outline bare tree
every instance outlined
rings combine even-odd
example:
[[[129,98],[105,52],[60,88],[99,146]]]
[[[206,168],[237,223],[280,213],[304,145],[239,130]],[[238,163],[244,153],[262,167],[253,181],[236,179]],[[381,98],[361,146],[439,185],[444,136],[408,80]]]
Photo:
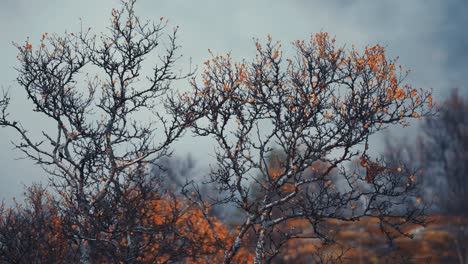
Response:
[[[374,217],[380,219],[381,230],[391,237],[405,233],[401,227],[410,222],[421,223],[422,207],[413,207],[398,211],[393,210],[407,199],[412,199],[414,189],[413,172],[403,167],[394,168],[386,167],[384,162],[371,160],[367,154],[367,143],[369,136],[391,124],[407,125],[407,118],[421,117],[432,113],[432,98],[430,92],[415,89],[403,83],[406,73],[392,60],[388,60],[381,46],[368,47],[361,53],[352,48],[349,52],[335,47],[334,41],[325,33],[320,33],[305,41],[297,41],[293,43],[296,54],[293,59],[283,59],[280,43],[271,41],[270,36],[265,46],[256,41],[257,54],[252,62],[235,62],[229,54],[225,56],[215,55],[205,63],[205,70],[201,76],[201,83],[193,77],[192,82],[193,91],[181,94],[180,98],[186,105],[174,102],[172,108],[184,120],[204,116],[191,124],[193,133],[199,136],[212,136],[218,145],[216,153],[217,163],[212,168],[210,179],[222,195],[218,198],[202,201],[198,185],[194,183],[186,185],[186,194],[202,208],[223,204],[232,204],[244,211],[244,218],[238,229],[236,237],[226,243],[224,263],[231,263],[233,258],[243,246],[249,233],[255,232],[255,263],[263,263],[273,254],[277,253],[283,243],[267,243],[271,237],[278,234],[277,226],[295,219],[304,219],[309,221],[314,232],[310,235],[299,234],[293,230],[280,235],[285,240],[304,237],[313,237],[331,241],[333,236],[321,226],[329,219],[339,219],[345,221],[355,221],[363,217]],[[274,148],[285,154],[280,172],[272,174],[267,165]],[[367,173],[363,175],[345,169],[345,163],[358,155]],[[348,183],[344,190],[338,190],[329,176],[333,169]],[[312,174],[305,171],[317,160],[329,165],[324,171]],[[260,197],[252,195],[254,189],[260,191]],[[364,183],[368,188],[360,188]]]
[[[468,121],[467,117],[468,109],[468,102],[455,90],[440,109],[440,115],[434,118],[427,119],[422,126],[422,131],[419,140],[421,146],[418,152],[420,162],[424,171],[425,179],[426,184],[430,186],[434,193],[439,197],[438,206],[444,213],[459,215],[467,215],[468,209],[466,202],[468,198],[468,178],[466,174],[468,167]]]
[[[387,160],[395,164],[404,162],[415,169],[419,169],[423,174],[419,177],[415,179],[423,184],[425,199],[433,201],[433,211],[449,214],[460,215],[465,215],[464,199],[467,189],[466,177],[464,177],[466,158],[466,118],[464,114],[466,111],[466,102],[459,94],[457,90],[454,90],[451,95],[444,103],[440,110],[439,115],[428,119],[419,126],[419,134],[414,145],[407,140],[393,137],[388,137],[385,154]]]
[[[0,126],[13,128],[22,138],[15,146],[28,158],[40,165],[50,176],[52,186],[59,198],[67,233],[79,248],[80,263],[87,263],[93,258],[129,262],[134,262],[155,243],[148,243],[148,237],[162,243],[159,259],[179,259],[201,253],[193,248],[201,242],[191,240],[177,232],[174,225],[187,211],[183,202],[166,195],[164,190],[159,190],[161,180],[149,172],[152,165],[157,167],[159,159],[170,154],[169,145],[179,137],[190,119],[184,120],[164,113],[166,97],[171,97],[171,82],[186,77],[175,68],[179,56],[176,41],[177,28],[167,34],[167,20],[162,18],[157,24],[142,20],[134,14],[135,0],[123,1],[121,10],[112,9],[111,23],[106,34],[98,36],[91,34],[91,29],[83,29],[77,33],[66,33],[62,35],[44,33],[38,45],[34,47],[28,39],[23,45],[17,44],[19,65],[17,82],[26,92],[34,110],[55,123],[55,127],[45,131],[28,131],[22,122],[11,119],[8,112],[9,97],[6,93],[0,100]],[[164,199],[165,208],[166,220],[144,221],[145,217],[154,216],[154,209],[149,214],[147,208]],[[145,62],[150,56],[153,69],[149,76],[140,80]],[[155,118],[147,123],[137,119],[143,113],[152,113]],[[109,254],[93,255],[105,248],[112,249]],[[41,141],[33,141],[36,135],[42,136]],[[154,56],[157,49],[159,56]]]
[[[417,180],[421,182],[423,186],[426,199],[433,199],[433,210],[447,214],[456,215],[466,215],[468,209],[465,202],[468,197],[468,178],[465,174],[467,167],[468,157],[466,149],[468,145],[467,130],[468,128],[466,114],[468,111],[466,100],[459,94],[457,90],[453,90],[451,95],[444,103],[440,109],[439,115],[428,119],[422,123],[419,129],[418,137],[415,144],[411,144],[403,139],[390,138],[386,145],[386,156],[395,163],[403,161],[415,168],[420,169],[423,173]]]

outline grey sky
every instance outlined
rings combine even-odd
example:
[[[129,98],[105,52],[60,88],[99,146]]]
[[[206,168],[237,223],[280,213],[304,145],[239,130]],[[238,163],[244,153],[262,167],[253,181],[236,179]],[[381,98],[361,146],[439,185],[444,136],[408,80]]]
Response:
[[[468,15],[468,0],[394,0],[382,1],[364,0],[336,1],[316,0],[312,1],[246,0],[233,1],[215,0],[185,1],[179,0],[139,0],[136,11],[143,18],[158,20],[162,16],[169,18],[171,26],[180,25],[179,43],[183,46],[184,63],[191,57],[194,64],[200,65],[202,61],[208,58],[208,48],[217,53],[231,52],[235,58],[250,58],[254,53],[253,37],[264,38],[269,32],[274,39],[282,41],[286,50],[291,40],[308,38],[309,34],[324,30],[335,36],[339,43],[362,47],[367,44],[383,43],[392,57],[400,56],[400,64],[412,69],[410,81],[415,87],[435,88],[435,98],[443,99],[449,88],[458,87],[466,94],[468,77]],[[47,127],[47,123],[38,115],[31,112],[25,94],[15,82],[16,51],[11,42],[23,42],[29,35],[34,44],[44,32],[78,31],[80,16],[86,26],[91,26],[96,33],[104,31],[109,21],[110,10],[120,4],[118,0],[82,0],[78,1],[64,0],[0,0],[0,85],[10,89],[13,98],[12,117],[22,120],[32,130]],[[13,131],[0,129],[0,197],[10,198],[21,194],[22,184],[47,179],[41,169],[27,160],[15,160],[21,153],[12,150],[11,140],[17,139]],[[211,149],[202,150],[199,146],[205,142],[184,139],[174,146],[178,154],[197,151],[196,157],[205,156]]]

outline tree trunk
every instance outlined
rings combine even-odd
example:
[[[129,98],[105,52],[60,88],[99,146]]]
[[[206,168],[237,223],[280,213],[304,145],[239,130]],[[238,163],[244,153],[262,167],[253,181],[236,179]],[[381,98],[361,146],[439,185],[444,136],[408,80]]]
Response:
[[[266,215],[262,214],[261,219],[261,225],[257,241],[255,253],[254,264],[261,264],[264,262],[265,256],[265,239],[266,225],[266,221],[265,216]]]
[[[80,264],[87,264],[91,263],[90,254],[90,246],[88,238],[89,238],[88,230],[89,218],[87,217],[88,209],[88,205],[82,197],[84,197],[81,190],[81,194],[78,198],[79,213],[78,220],[79,223],[77,223],[79,227],[78,232],[80,244],[79,248],[80,252]]]
[[[80,245],[80,263],[83,264],[89,264],[91,263],[90,258],[90,252],[89,243],[86,239],[82,239]]]

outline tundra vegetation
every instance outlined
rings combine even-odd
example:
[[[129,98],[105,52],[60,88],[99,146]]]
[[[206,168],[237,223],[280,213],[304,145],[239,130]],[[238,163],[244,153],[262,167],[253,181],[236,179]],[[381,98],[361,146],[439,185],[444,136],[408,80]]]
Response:
[[[18,85],[26,92],[33,109],[54,124],[45,131],[37,131],[11,116],[9,109],[10,98],[7,92],[0,99],[0,125],[17,132],[21,139],[14,143],[17,150],[40,166],[50,176],[46,187],[34,184],[25,192],[26,203],[0,207],[0,260],[13,263],[36,262],[214,263],[266,263],[288,261],[342,262],[348,251],[336,226],[363,221],[371,221],[390,243],[402,236],[410,236],[411,227],[426,224],[424,203],[417,188],[418,169],[402,164],[374,158],[369,154],[369,137],[391,125],[408,126],[410,119],[420,119],[435,113],[431,91],[416,89],[404,81],[408,73],[393,59],[388,59],[381,45],[367,46],[362,50],[340,47],[325,31],[291,43],[292,58],[283,54],[282,44],[268,36],[265,42],[255,40],[256,56],[250,60],[235,60],[231,54],[219,55],[210,50],[211,58],[205,62],[200,74],[178,72],[180,58],[176,27],[171,30],[165,17],[156,22],[141,20],[135,13],[135,0],[123,1],[121,9],[113,9],[107,33],[93,35],[91,28],[61,35],[44,33],[38,45],[29,40],[18,45]],[[185,134],[194,137],[211,137],[216,144],[215,161],[204,183],[186,174],[186,181],[178,181],[179,189],[167,183],[167,159],[171,154],[171,145]],[[225,211],[236,215],[230,223],[215,214],[224,207],[233,209]],[[190,89],[176,90],[173,83],[186,79]],[[290,245],[311,245],[294,254]],[[341,245],[341,251],[326,249],[331,245]],[[151,116],[150,121],[142,121],[141,116]]]

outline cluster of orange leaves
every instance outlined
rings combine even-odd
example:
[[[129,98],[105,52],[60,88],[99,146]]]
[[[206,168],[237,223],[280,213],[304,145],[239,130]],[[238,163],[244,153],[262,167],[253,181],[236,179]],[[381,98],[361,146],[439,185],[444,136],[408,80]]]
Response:
[[[50,256],[60,259],[64,259],[67,254],[69,244],[66,237],[63,232],[64,221],[60,216],[58,210],[53,201],[51,194],[38,186],[32,186],[29,190],[25,204],[21,204],[15,201],[15,207],[7,207],[3,201],[0,205],[0,236],[10,237],[14,234],[14,238],[20,241],[9,241],[12,243],[18,243],[21,250],[26,249],[20,246],[23,242],[33,246],[36,253],[40,255],[39,259],[46,260]],[[21,252],[16,257],[20,259],[26,256],[31,256],[31,252]]]
[[[201,209],[193,206],[183,205],[178,205],[175,207],[165,200],[161,200],[151,204],[150,208],[156,208],[155,211],[149,213],[147,220],[162,224],[165,221],[170,220],[171,210],[186,211],[183,215],[177,219],[175,226],[179,233],[195,242],[199,242],[202,247],[200,252],[191,252],[195,255],[201,252],[206,255],[196,259],[188,259],[185,263],[209,264],[214,262],[221,263],[224,257],[224,251],[232,246],[236,233],[236,228],[232,229],[223,224],[220,220],[213,216],[206,218]],[[244,248],[241,248],[234,259],[235,263],[247,263],[248,260],[253,258],[252,254]],[[153,251],[158,251],[158,245],[154,245]],[[165,214],[159,214],[154,212],[168,212]],[[162,258],[160,262],[164,262]]]
[[[207,217],[198,207],[184,202],[182,198],[163,196],[158,199],[148,200],[140,211],[141,218],[135,220],[141,223],[141,226],[159,226],[170,225],[175,231],[171,234],[160,234],[164,241],[152,236],[159,234],[148,234],[143,236],[142,241],[133,241],[148,246],[139,257],[137,261],[146,262],[166,263],[172,256],[165,254],[165,249],[161,247],[161,243],[168,245],[172,244],[177,245],[179,239],[183,238],[189,242],[183,253],[195,257],[186,259],[183,263],[196,263],[205,264],[222,262],[225,249],[232,246],[235,236],[235,228],[229,228],[214,216]],[[71,249],[65,245],[73,244],[68,241],[63,231],[67,229],[66,225],[56,208],[51,206],[53,199],[48,192],[33,194],[45,196],[43,206],[35,209],[48,211],[48,226],[37,231],[35,226],[31,232],[38,232],[44,241],[52,241],[54,246],[50,248],[50,242],[36,249],[43,257],[54,251],[57,256],[62,250],[64,256]],[[129,245],[126,236],[119,236],[121,240],[117,241],[111,236],[115,231],[112,226],[107,230],[103,230],[101,239],[113,239],[112,243],[119,245],[123,252]],[[14,221],[14,211],[22,212],[22,204],[16,208],[6,208],[3,203],[0,207],[0,221]],[[245,249],[241,249],[234,259],[238,263],[243,263],[252,258],[252,254]],[[79,227],[75,223],[69,227],[76,231]],[[10,224],[7,230],[12,231],[14,227]],[[35,215],[26,215],[34,220]],[[103,216],[101,211],[98,216]],[[20,232],[27,232],[25,229]]]
[[[386,168],[382,166],[381,166],[376,162],[371,161],[367,159],[367,157],[363,155],[364,156],[360,156],[360,165],[366,169],[366,175],[365,179],[367,182],[368,183],[372,183],[375,177],[376,176],[381,173],[385,171]]]
[[[234,62],[229,52],[226,56],[216,55],[209,49],[212,58],[205,62],[205,71],[201,74],[203,86],[198,86],[196,97],[207,102],[215,102],[232,101],[244,104],[254,104],[264,96],[269,93],[268,89],[283,89],[285,101],[281,103],[292,112],[301,110],[306,117],[315,112],[317,105],[325,100],[330,104],[321,114],[325,120],[329,120],[341,113],[347,113],[350,109],[357,110],[357,105],[350,105],[347,98],[342,97],[334,91],[335,86],[325,84],[326,76],[316,70],[311,70],[310,65],[336,65],[338,72],[349,72],[348,79],[355,79],[355,89],[363,89],[352,93],[369,93],[370,97],[366,99],[370,107],[368,112],[387,113],[392,113],[394,106],[408,104],[408,108],[404,107],[397,114],[404,123],[404,116],[420,118],[420,114],[415,110],[424,99],[428,102],[428,107],[432,107],[432,97],[428,94],[420,93],[409,85],[400,83],[410,71],[403,72],[402,67],[394,65],[398,59],[388,60],[385,55],[385,49],[379,45],[367,47],[360,53],[353,47],[349,52],[335,47],[335,39],[330,37],[325,31],[311,36],[310,41],[298,40],[293,43],[299,54],[299,60],[286,59],[288,77],[274,84],[262,83],[262,80],[275,71],[275,67],[282,65],[282,58],[281,43],[272,43],[270,35],[265,47],[257,41],[257,54],[255,63],[262,66],[254,67],[244,62]],[[304,93],[301,84],[312,84],[313,92]],[[194,99],[185,94],[182,98],[189,101]],[[337,110],[333,109],[332,105],[340,106]],[[370,124],[362,124],[367,129]]]

